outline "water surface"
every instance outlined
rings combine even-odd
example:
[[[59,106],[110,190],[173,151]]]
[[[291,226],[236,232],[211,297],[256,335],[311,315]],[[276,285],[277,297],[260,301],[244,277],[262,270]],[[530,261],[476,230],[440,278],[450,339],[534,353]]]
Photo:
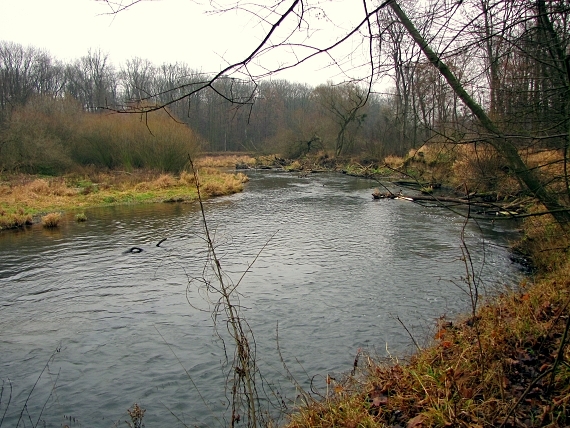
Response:
[[[4,382],[4,394],[0,407],[0,417],[5,408],[10,379],[13,394],[3,426],[15,427],[32,387],[48,361],[48,365],[27,402],[26,427],[40,419],[48,426],[110,427],[127,419],[126,411],[135,401],[146,409],[145,426],[212,426],[227,426],[223,419],[226,406],[224,347],[214,330],[208,297],[196,287],[208,260],[200,216],[196,204],[155,204],[87,210],[88,222],[75,224],[71,213],[56,231],[34,226],[24,231],[0,233],[0,377]],[[295,399],[295,392],[286,378],[277,349],[276,328],[279,324],[279,347],[287,367],[306,388],[314,375],[315,386],[323,387],[325,374],[349,371],[359,348],[383,356],[404,356],[414,349],[398,317],[422,345],[428,341],[436,318],[444,314],[451,317],[469,309],[463,281],[465,266],[460,260],[460,237],[464,219],[448,211],[396,200],[371,200],[372,181],[331,174],[314,175],[307,179],[276,172],[253,172],[245,193],[207,201],[206,212],[224,271],[236,282],[259,253],[259,257],[239,286],[241,307],[256,337],[257,361],[268,382],[280,390],[286,401]],[[491,290],[514,284],[519,273],[504,246],[516,235],[503,224],[488,222],[467,225],[465,233],[477,270],[481,269],[482,288]],[[219,334],[227,337],[224,316],[217,317]],[[134,245],[145,250],[138,254],[124,253]]]

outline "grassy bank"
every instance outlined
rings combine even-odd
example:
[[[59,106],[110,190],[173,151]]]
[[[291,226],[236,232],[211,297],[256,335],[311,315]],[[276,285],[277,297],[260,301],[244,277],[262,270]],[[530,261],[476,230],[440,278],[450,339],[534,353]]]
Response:
[[[96,170],[80,172],[59,177],[45,177],[34,175],[4,175],[0,181],[0,229],[20,227],[38,221],[42,215],[47,213],[74,210],[82,210],[90,207],[134,203],[179,202],[193,202],[197,196],[193,175],[185,171],[177,175],[146,170],[100,172]],[[203,194],[207,197],[226,195],[242,191],[243,186],[248,177],[240,173],[225,173],[209,165],[209,159],[205,159],[203,163],[198,165]],[[218,159],[216,167],[234,164],[236,159],[232,158]]]

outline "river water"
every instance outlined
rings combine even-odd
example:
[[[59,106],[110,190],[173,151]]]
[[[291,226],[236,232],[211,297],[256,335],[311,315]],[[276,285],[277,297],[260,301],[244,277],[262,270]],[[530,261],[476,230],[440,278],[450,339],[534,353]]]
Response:
[[[4,388],[0,403],[0,421],[5,410],[4,427],[28,426],[113,427],[129,419],[126,411],[135,401],[146,409],[145,426],[227,426],[226,370],[223,344],[215,331],[206,294],[198,288],[208,258],[197,204],[153,204],[87,210],[88,222],[75,224],[71,213],[56,231],[37,227],[0,233],[0,377]],[[206,213],[223,269],[235,283],[259,253],[259,257],[239,286],[241,311],[255,335],[258,363],[267,384],[279,390],[285,403],[295,400],[295,392],[284,372],[277,345],[289,370],[304,387],[324,388],[326,374],[350,371],[358,348],[385,357],[401,357],[413,351],[410,338],[397,318],[403,322],[421,345],[429,342],[436,318],[444,314],[452,317],[469,309],[469,300],[464,287],[465,266],[460,260],[460,237],[464,219],[448,211],[399,200],[372,200],[373,181],[333,174],[318,174],[305,179],[278,172],[252,172],[244,193],[206,201]],[[467,224],[465,235],[483,290],[495,291],[514,284],[521,274],[504,247],[517,236],[507,224],[487,221]],[[219,335],[227,337],[225,319],[218,316]],[[144,249],[138,254],[124,252],[134,246]]]

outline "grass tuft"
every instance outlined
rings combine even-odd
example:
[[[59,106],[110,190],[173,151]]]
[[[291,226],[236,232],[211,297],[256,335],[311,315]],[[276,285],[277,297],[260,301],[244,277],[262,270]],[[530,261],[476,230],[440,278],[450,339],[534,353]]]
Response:
[[[42,226],[45,228],[55,228],[59,226],[59,223],[61,219],[61,213],[57,213],[53,212],[55,213],[50,213],[42,217],[41,220]]]

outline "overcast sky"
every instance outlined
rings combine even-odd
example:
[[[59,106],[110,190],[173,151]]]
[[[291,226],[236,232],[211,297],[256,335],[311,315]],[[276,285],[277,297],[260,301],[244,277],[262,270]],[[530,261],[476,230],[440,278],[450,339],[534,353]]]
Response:
[[[136,57],[147,59],[156,64],[181,62],[188,64],[191,68],[205,72],[216,72],[225,67],[228,61],[233,62],[241,60],[256,47],[268,28],[258,24],[259,20],[243,12],[232,11],[222,14],[206,14],[212,10],[208,0],[199,3],[191,0],[164,0],[142,1],[116,15],[111,15],[107,4],[93,0],[0,0],[0,9],[2,16],[0,27],[0,40],[14,42],[48,50],[52,56],[65,61],[71,61],[87,54],[89,49],[100,49],[109,55],[114,65],[119,66],[129,59]],[[329,44],[354,23],[362,19],[362,2],[358,0],[327,0],[323,4],[335,25],[324,19],[316,20],[312,28],[310,43]],[[273,78],[280,78],[317,85],[331,79],[338,81],[343,79],[336,67],[326,68],[330,58],[320,60],[313,60],[293,71],[278,74]],[[285,53],[280,51],[279,56],[267,56],[261,60],[263,65],[274,65],[285,60]],[[347,49],[357,49],[355,55],[360,54],[358,41],[347,43]],[[347,63],[346,70],[357,64],[353,64]],[[275,17],[269,17],[270,22],[275,22]]]

